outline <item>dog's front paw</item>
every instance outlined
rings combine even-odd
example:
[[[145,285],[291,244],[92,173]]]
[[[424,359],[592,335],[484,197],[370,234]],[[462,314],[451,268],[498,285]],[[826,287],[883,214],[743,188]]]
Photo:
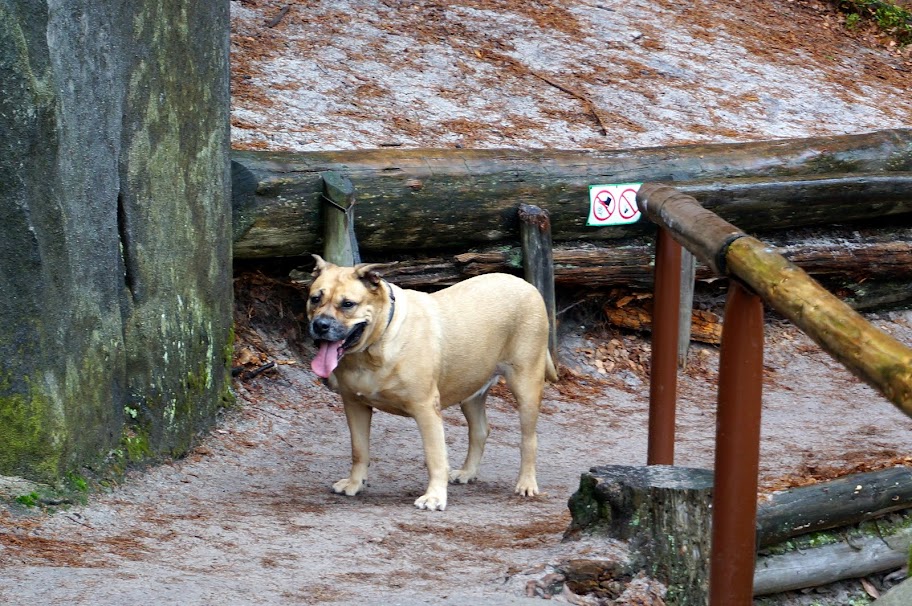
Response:
[[[520,478],[515,489],[515,494],[522,496],[535,496],[539,494],[539,489],[536,481],[534,477],[530,478]]]
[[[450,472],[449,479],[450,483],[459,484],[466,484],[474,482],[477,480],[477,476],[474,472],[458,469],[460,470],[454,470]]]
[[[354,481],[350,478],[345,478],[333,484],[333,492],[337,494],[344,494],[348,496],[353,496],[359,493],[363,489],[366,484],[366,480]]]
[[[446,491],[439,492],[429,490],[427,493],[417,499],[414,504],[417,508],[431,511],[435,510],[444,511],[447,503],[447,498]]]

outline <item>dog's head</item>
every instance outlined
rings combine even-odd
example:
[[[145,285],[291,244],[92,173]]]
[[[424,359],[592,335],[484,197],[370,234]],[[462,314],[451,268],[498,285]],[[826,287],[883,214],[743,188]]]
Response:
[[[381,272],[390,264],[359,264],[353,267],[341,267],[327,262],[317,255],[313,255],[316,263],[308,293],[307,312],[310,334],[319,350],[312,363],[312,368],[317,375],[327,379],[345,353],[362,351],[379,338],[389,321],[391,300],[389,287],[383,284]]]

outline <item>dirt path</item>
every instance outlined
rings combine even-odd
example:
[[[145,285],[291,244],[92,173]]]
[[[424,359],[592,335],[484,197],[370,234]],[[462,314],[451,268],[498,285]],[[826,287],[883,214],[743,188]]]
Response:
[[[372,480],[366,493],[353,499],[331,494],[329,486],[348,472],[348,434],[340,404],[302,364],[281,364],[276,371],[236,385],[242,408],[228,415],[189,457],[132,475],[123,485],[82,505],[52,515],[22,518],[0,513],[0,604],[110,605],[135,602],[160,604],[419,603],[513,603],[524,599],[527,583],[545,576],[548,565],[581,555],[620,553],[616,544],[560,543],[570,517],[565,502],[577,486],[579,474],[595,464],[642,464],[645,459],[645,430],[648,388],[639,370],[621,370],[605,377],[586,364],[586,352],[599,344],[570,333],[563,340],[565,357],[576,360],[579,371],[592,374],[548,388],[540,425],[540,498],[524,499],[511,495],[518,467],[518,420],[508,400],[494,397],[489,405],[492,434],[478,484],[452,487],[447,512],[420,512],[410,504],[423,490],[426,477],[417,430],[409,419],[380,414],[374,416]],[[879,465],[905,454],[912,439],[912,422],[848,374],[793,329],[773,324],[769,329],[761,479],[767,487],[782,485],[790,474],[808,477]],[[712,466],[713,399],[717,351],[699,346],[691,369],[682,377],[678,451],[679,465]],[[457,409],[445,413],[451,458],[455,461],[465,454],[465,426]],[[912,342],[912,312],[901,312],[875,320],[906,342]],[[273,331],[256,333],[273,359],[288,362],[295,356]],[[618,359],[638,360],[646,345],[639,337],[607,335],[618,340]]]
[[[452,487],[447,512],[421,512],[412,507],[426,480],[417,431],[412,421],[378,413],[374,420],[371,486],[361,497],[331,495],[329,485],[348,472],[348,433],[338,399],[323,388],[264,314],[257,316],[240,349],[256,341],[269,359],[291,363],[236,386],[241,408],[227,415],[188,457],[133,474],[121,485],[83,505],[48,515],[18,516],[0,510],[0,605],[218,604],[419,603],[466,604],[524,602],[527,583],[546,575],[549,565],[579,554],[614,553],[619,545],[560,543],[569,519],[566,503],[582,472],[595,465],[644,463],[647,392],[644,341],[636,336],[602,333],[587,342],[589,330],[565,323],[564,354],[576,362],[581,376],[548,389],[540,425],[539,498],[522,500],[511,494],[518,468],[518,422],[507,398],[490,401],[492,434],[478,484]],[[909,53],[863,33],[846,32],[827,5],[811,1],[735,2],[627,2],[576,0],[558,3],[481,0],[447,2],[233,0],[233,138],[238,147],[304,150],[388,145],[433,146],[602,148],[843,133],[910,125]],[[909,460],[912,423],[792,329],[773,323],[769,328],[761,474],[766,487]],[[711,467],[717,350],[701,346],[680,385],[678,464]],[[465,450],[464,424],[457,409],[446,412],[450,458],[460,460]],[[873,319],[906,343],[912,343],[912,312],[897,312]],[[834,605],[861,586],[848,582],[818,595],[790,597],[790,605],[826,598]],[[587,355],[613,340],[614,371],[600,375]],[[265,24],[287,3],[291,8],[274,28]]]

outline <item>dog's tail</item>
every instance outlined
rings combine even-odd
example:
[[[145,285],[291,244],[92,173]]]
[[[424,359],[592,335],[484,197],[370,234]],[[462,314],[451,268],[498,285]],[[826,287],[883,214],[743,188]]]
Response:
[[[545,377],[548,382],[556,382],[558,379],[558,374],[556,366],[549,351],[546,354],[546,360]]]

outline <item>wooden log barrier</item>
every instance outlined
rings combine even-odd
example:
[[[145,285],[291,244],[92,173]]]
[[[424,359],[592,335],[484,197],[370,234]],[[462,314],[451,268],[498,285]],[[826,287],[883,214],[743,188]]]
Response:
[[[813,276],[838,280],[854,284],[873,279],[893,279],[903,281],[912,279],[912,227],[873,230],[838,228],[823,233],[820,229],[799,230],[769,235],[763,239],[778,252]],[[634,239],[623,244],[569,243],[554,245],[553,250],[555,280],[558,285],[595,287],[624,286],[647,289],[652,287],[654,243],[645,239]],[[401,263],[389,274],[410,287],[443,287],[472,276],[496,271],[518,273],[522,271],[522,252],[520,247],[511,246],[486,249],[445,256],[419,256],[398,259]],[[696,263],[694,278],[701,281],[715,276],[704,263]],[[386,260],[393,257],[379,255],[379,259]]]
[[[766,245],[753,237],[742,237],[729,244],[724,260],[731,273],[737,276],[762,296],[769,305],[796,325],[826,351],[856,375],[882,393],[908,416],[912,417],[912,349],[888,335],[868,322],[859,314],[812,279],[802,270],[780,255],[770,252]]]
[[[545,207],[551,212],[553,240],[613,241],[644,233],[650,228],[642,222],[625,227],[593,228],[585,226],[589,184],[609,182],[675,181],[713,210],[747,230],[856,220],[874,214],[891,215],[912,212],[912,130],[891,130],[859,135],[732,144],[699,145],[614,151],[483,150],[417,150],[397,149],[296,153],[233,151],[235,259],[303,255],[312,252],[320,237],[319,214],[323,172],[336,171],[350,178],[359,194],[358,240],[364,252],[465,248],[516,239],[515,199]],[[858,206],[858,193],[863,192],[869,204]]]

